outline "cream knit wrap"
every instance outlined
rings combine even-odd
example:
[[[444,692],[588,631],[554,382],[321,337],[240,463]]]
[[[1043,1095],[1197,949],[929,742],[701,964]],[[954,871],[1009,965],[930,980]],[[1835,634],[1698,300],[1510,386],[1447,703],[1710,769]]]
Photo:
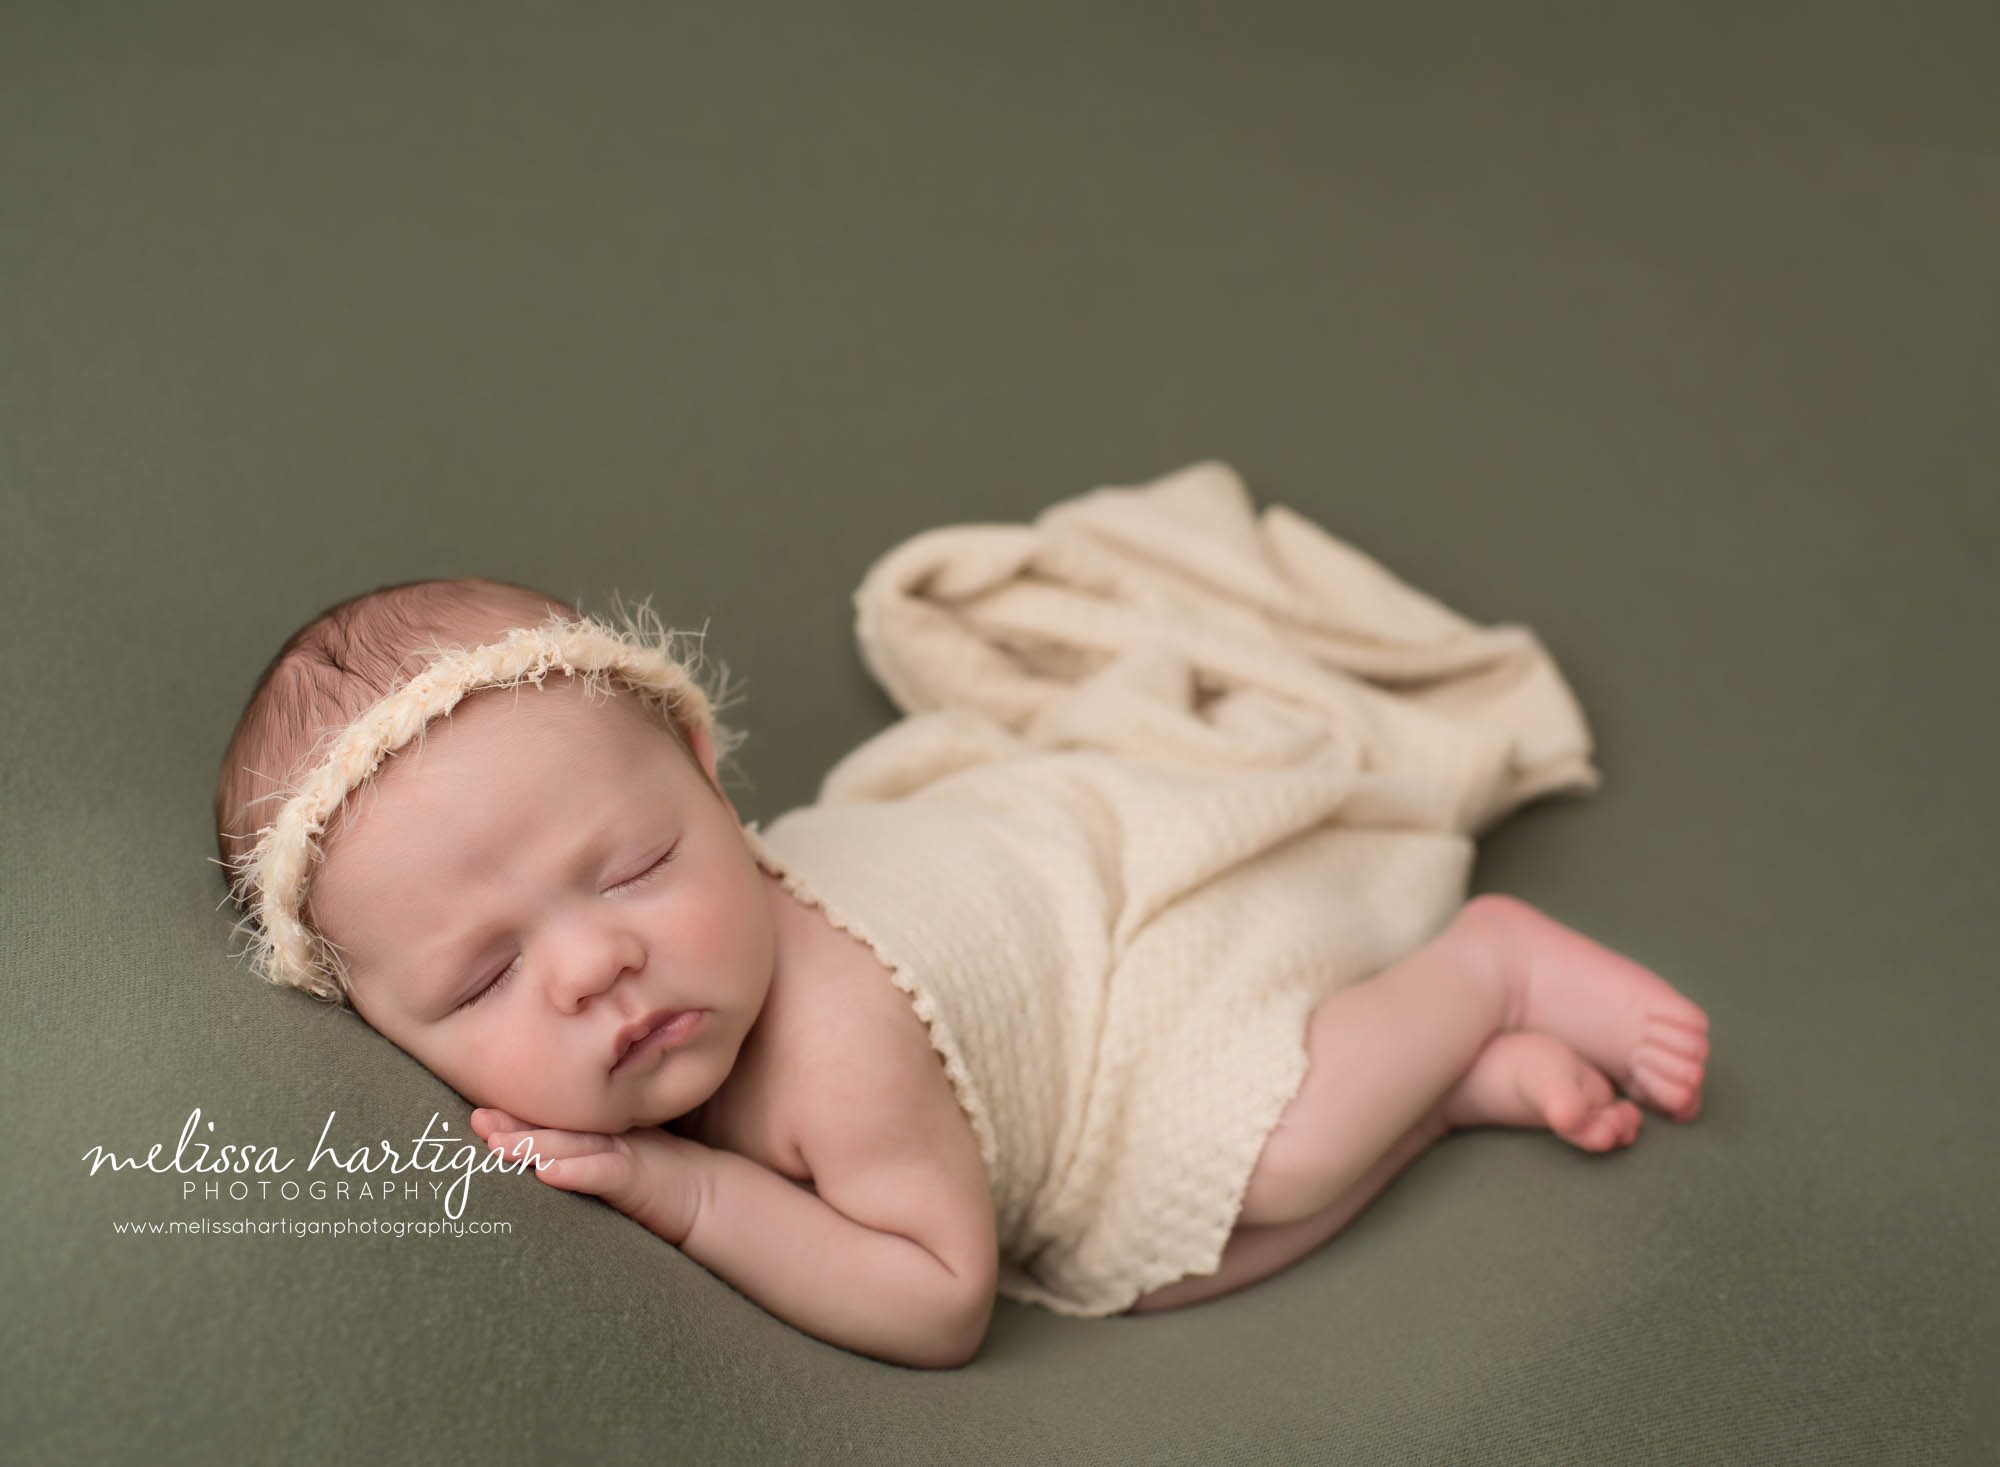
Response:
[[[343,728],[330,730],[285,789],[265,798],[281,801],[279,812],[238,864],[230,895],[248,911],[234,931],[249,935],[248,961],[261,978],[336,1002],[347,993],[345,969],[331,945],[302,918],[311,879],[322,856],[319,839],[347,796],[370,778],[385,760],[476,690],[541,683],[552,670],[583,677],[586,689],[597,693],[613,680],[639,694],[648,706],[682,730],[705,734],[720,759],[742,738],[715,721],[715,704],[677,653],[676,636],[643,606],[618,629],[594,618],[554,613],[540,626],[516,628],[497,641],[472,648],[439,647],[433,660]]]

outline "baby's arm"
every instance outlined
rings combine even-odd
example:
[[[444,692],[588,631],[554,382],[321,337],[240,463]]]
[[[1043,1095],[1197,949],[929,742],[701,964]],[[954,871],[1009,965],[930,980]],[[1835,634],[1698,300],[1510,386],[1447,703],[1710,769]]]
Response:
[[[911,1238],[859,1224],[805,1188],[742,1155],[654,1129],[634,1130],[619,1136],[522,1127],[511,1116],[489,1109],[474,1114],[474,1126],[491,1145],[513,1155],[531,1138],[540,1178],[556,1187],[595,1194],[674,1245],[774,1314],[831,1343],[894,1363],[927,1368],[956,1367],[975,1354],[991,1315],[991,1292],[978,1299],[939,1257]]]
[[[866,1355],[914,1367],[947,1368],[963,1365],[976,1353],[991,1314],[992,1292],[979,1296],[935,1254],[913,1238],[860,1224],[803,1187],[741,1154],[682,1142],[704,1152],[705,1185],[681,1249],[776,1314],[815,1335]]]

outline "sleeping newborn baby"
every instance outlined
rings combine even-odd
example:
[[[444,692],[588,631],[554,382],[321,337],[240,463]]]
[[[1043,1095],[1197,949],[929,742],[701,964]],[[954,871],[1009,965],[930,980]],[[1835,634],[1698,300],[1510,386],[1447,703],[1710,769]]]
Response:
[[[718,777],[733,738],[674,649],[516,585],[470,579],[389,586],[328,609],[290,639],[259,680],[224,758],[216,799],[218,842],[263,975],[352,1009],[473,1104],[472,1125],[489,1146],[534,1159],[542,1183],[603,1199],[798,1328],[853,1351],[913,1367],[957,1367],[978,1354],[998,1292],[1080,1316],[1167,1310],[1233,1291],[1282,1269],[1335,1234],[1426,1148],[1456,1129],[1542,1127],[1586,1152],[1629,1146],[1646,1106],[1682,1121],[1697,1115],[1708,1048],[1706,1015],[1662,978],[1509,897],[1478,896],[1357,983],[1315,978],[1307,934],[1337,923],[1311,838],[1291,839],[1258,866],[1266,922],[1237,922],[1225,945],[1173,924],[1175,887],[1128,860],[1115,932],[1079,920],[1078,895],[1109,901],[1091,863],[1135,823],[1120,796],[1164,777],[1081,750],[959,761],[915,798],[806,807],[764,831],[741,822]],[[1243,991],[1170,1028],[1131,975],[1169,969],[1167,956]],[[990,755],[1002,730],[953,725]],[[1310,786],[1293,785],[1301,831],[1311,832]]]

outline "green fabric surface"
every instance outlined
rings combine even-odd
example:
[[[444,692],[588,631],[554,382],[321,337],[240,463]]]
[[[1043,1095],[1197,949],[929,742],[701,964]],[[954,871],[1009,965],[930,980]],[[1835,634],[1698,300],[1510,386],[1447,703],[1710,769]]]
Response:
[[[1991,8],[1130,6],[126,5],[22,0],[0,12],[0,889],[6,1258],[0,1432],[12,1461],[913,1462],[1930,1463],[1989,1450],[1996,1200],[1991,1114],[1994,676],[2000,24]],[[521,1178],[478,1178],[464,1216],[510,1223],[500,1236],[121,1236],[120,1220],[436,1219],[434,1200],[183,1200],[178,1176],[86,1174],[85,1152],[171,1149],[189,1113],[305,1162],[329,1112],[344,1148],[467,1120],[455,1094],[350,1016],[257,984],[232,957],[208,807],[217,760],[257,672],[305,616],[368,586],[430,575],[497,574],[606,610],[614,591],[696,627],[746,690],[736,804],[768,823],[895,712],[855,656],[848,595],[876,554],[933,524],[1025,520],[1053,500],[1213,457],[1471,618],[1533,626],[1576,689],[1598,740],[1601,793],[1529,807],[1483,841],[1474,889],[1508,891],[1663,972],[1709,1010],[1714,1044],[1704,1115],[1685,1128],[1652,1114],[1632,1150],[1590,1158],[1542,1135],[1487,1130],[1448,1139],[1322,1251],[1250,1290],[1175,1314],[1080,1322],[1002,1301],[979,1359],[943,1374],[887,1367],[800,1334],[605,1205]]]

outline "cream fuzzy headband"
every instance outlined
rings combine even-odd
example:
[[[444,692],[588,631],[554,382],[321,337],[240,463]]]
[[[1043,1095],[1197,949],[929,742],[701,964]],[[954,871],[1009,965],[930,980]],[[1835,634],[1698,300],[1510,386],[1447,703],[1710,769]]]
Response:
[[[740,738],[717,723],[710,697],[675,654],[674,636],[643,608],[621,631],[592,618],[553,613],[541,626],[516,628],[500,640],[469,649],[440,647],[434,660],[343,728],[330,731],[288,787],[264,798],[282,801],[278,815],[239,862],[230,895],[249,912],[234,931],[249,933],[249,964],[266,981],[303,989],[317,997],[336,1001],[346,994],[345,973],[331,946],[301,918],[310,881],[322,854],[318,840],[346,797],[370,777],[388,756],[422,735],[428,724],[477,690],[541,683],[551,670],[581,676],[592,692],[613,678],[638,693],[660,716],[706,736],[720,759]]]

